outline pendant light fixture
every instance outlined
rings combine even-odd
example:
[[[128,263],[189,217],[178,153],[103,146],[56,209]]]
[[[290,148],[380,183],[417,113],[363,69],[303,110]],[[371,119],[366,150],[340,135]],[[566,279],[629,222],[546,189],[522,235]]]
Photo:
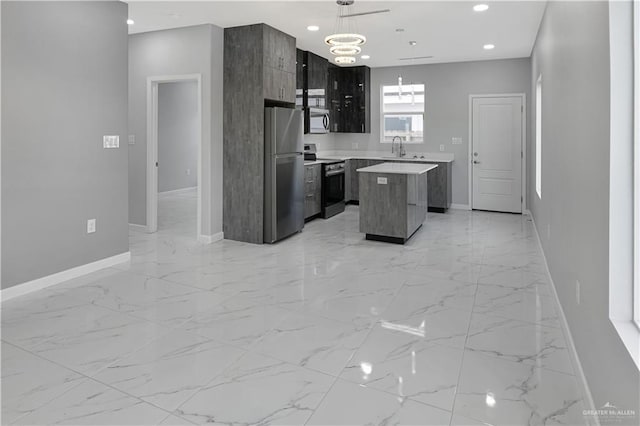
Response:
[[[356,26],[355,19],[347,15],[352,15],[351,7],[355,0],[337,0],[338,8],[338,13],[335,28],[335,32],[325,38],[325,42],[330,48],[330,53],[336,56],[335,62],[339,64],[353,64],[356,60],[355,56],[361,52],[361,47],[366,41],[366,37],[358,33]]]
[[[403,81],[402,74],[398,74],[398,97],[399,101],[402,101],[403,92],[402,91],[402,87]],[[405,31],[404,28],[398,28],[397,27],[396,32],[400,41],[402,40],[404,31]]]

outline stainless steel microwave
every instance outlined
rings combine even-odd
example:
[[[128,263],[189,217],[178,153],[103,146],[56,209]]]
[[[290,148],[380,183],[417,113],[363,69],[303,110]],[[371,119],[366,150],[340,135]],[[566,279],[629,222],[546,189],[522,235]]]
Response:
[[[324,109],[310,108],[308,109],[309,117],[309,133],[314,134],[322,134],[329,133],[330,130],[329,111]]]

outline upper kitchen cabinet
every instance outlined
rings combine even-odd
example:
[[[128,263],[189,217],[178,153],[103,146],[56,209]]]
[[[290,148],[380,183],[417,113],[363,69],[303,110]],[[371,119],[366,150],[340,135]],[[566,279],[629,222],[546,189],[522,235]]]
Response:
[[[296,99],[296,42],[295,38],[267,25],[262,24],[263,32],[263,53],[264,75],[264,97],[266,99],[290,103],[294,103]]]
[[[289,35],[267,25],[263,25],[263,40],[264,66],[294,74],[296,73],[296,39]]]
[[[289,103],[293,103],[296,102],[296,77],[295,73],[291,73],[268,67],[264,67],[264,97],[265,99]]]
[[[306,89],[307,101],[306,105],[310,108],[327,109],[327,91],[328,69],[328,60],[313,53],[306,51],[305,54]]]
[[[261,75],[261,81],[246,81],[247,88],[252,87],[257,84],[261,88],[264,99],[284,103],[295,103],[296,79],[296,57],[295,38],[265,24],[258,24],[246,26],[229,28],[225,29],[225,48],[230,53],[225,60],[225,69],[233,68],[242,74],[249,73],[248,69],[258,70]],[[231,88],[238,92],[238,96],[254,96],[261,91],[248,93],[240,88]],[[227,60],[233,62],[227,67]]]
[[[371,133],[370,68],[366,66],[348,67],[339,67],[331,65],[329,69],[329,102],[331,118],[331,131],[345,133]]]
[[[305,74],[304,70],[306,66],[304,57],[305,51],[300,49],[296,49],[296,108],[300,109],[304,109],[304,90],[306,86],[305,78]]]
[[[296,99],[296,105],[300,104],[300,96],[302,96],[302,101],[301,105],[305,112],[305,133],[325,133],[329,132],[328,123],[323,119],[326,114],[328,99],[327,94],[328,68],[329,64],[327,59],[324,58],[307,51],[299,51],[298,58],[302,57],[302,66],[298,65],[297,83],[298,93]]]

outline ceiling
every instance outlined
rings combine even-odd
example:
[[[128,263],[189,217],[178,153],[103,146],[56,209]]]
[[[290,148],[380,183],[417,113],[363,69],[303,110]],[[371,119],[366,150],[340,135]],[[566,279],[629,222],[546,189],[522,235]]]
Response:
[[[545,1],[393,1],[357,0],[352,7],[352,13],[391,8],[389,13],[356,17],[357,31],[368,37],[361,54],[371,55],[369,60],[358,59],[357,63],[377,67],[526,57],[530,55],[546,5]],[[329,59],[333,58],[323,40],[325,36],[334,32],[338,10],[335,0],[259,1],[161,1],[129,0],[129,16],[136,24],[129,26],[130,34],[207,23],[227,27],[258,23],[266,23],[295,37],[299,48],[311,51]],[[490,6],[486,12],[473,12],[473,4],[484,3]],[[310,25],[318,25],[321,31],[311,32],[305,28]],[[483,50],[483,44],[495,44],[495,50]],[[403,58],[434,56],[430,59],[399,60]],[[417,41],[416,46],[410,46],[408,41]]]

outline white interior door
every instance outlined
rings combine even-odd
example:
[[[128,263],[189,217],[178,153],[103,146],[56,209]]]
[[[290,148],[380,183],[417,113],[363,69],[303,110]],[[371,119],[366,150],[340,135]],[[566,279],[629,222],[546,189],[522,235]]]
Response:
[[[473,182],[472,209],[518,213],[522,213],[522,138],[523,112],[522,97],[518,96],[506,97],[480,97],[472,99],[472,178]]]

